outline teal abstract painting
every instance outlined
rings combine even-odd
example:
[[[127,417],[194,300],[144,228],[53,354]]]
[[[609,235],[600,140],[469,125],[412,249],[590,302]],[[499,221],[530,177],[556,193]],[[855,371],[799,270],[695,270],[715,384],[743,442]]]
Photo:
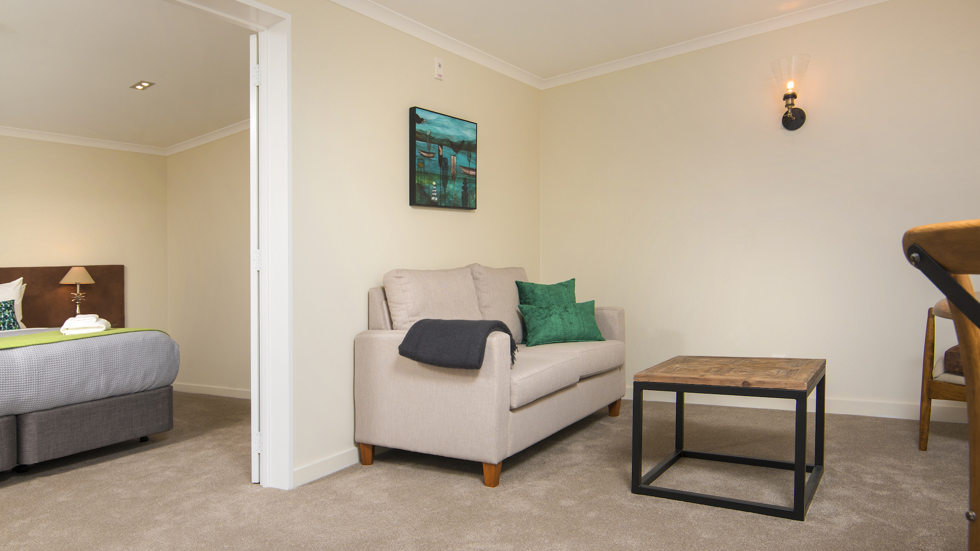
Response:
[[[476,210],[477,202],[477,124],[472,122],[413,106],[409,115],[410,173],[410,205]]]

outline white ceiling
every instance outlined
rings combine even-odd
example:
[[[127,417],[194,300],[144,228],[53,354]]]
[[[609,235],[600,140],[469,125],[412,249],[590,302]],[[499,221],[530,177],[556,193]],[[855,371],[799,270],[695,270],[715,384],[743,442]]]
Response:
[[[249,116],[248,38],[250,31],[224,22],[216,17],[161,0],[2,0],[0,11],[0,125],[7,135],[18,135],[8,129],[21,129],[159,148],[167,148],[246,120]],[[131,85],[142,79],[157,83],[143,92],[131,89]]]
[[[887,0],[332,0],[337,3],[539,88],[556,86],[675,55],[882,2]]]
[[[201,12],[191,10],[171,0],[3,0],[0,15],[0,134],[18,135],[18,129],[136,145],[164,152],[203,135],[248,123],[248,31]],[[543,89],[884,1],[870,0],[335,0],[332,1],[531,85]],[[128,88],[142,78],[157,84],[143,92]]]

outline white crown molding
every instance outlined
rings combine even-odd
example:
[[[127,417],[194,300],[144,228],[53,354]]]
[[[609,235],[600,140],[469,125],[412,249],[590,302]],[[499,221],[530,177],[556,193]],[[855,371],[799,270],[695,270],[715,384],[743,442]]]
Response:
[[[853,10],[884,2],[889,0],[837,0],[837,1],[721,32],[603,64],[551,78],[545,79],[543,89],[555,87],[626,69],[698,50],[816,20]]]
[[[369,0],[331,0],[335,3],[424,41],[534,87],[542,90],[575,82],[675,56],[830,16],[884,2],[889,0],[840,0],[699,38],[547,79],[532,74],[500,59]]]
[[[165,148],[119,142],[76,136],[9,127],[0,127],[0,135],[19,138],[101,148],[148,154],[166,156]]]
[[[287,13],[264,5],[252,0],[165,0],[171,3],[220,18],[232,24],[257,32],[266,30],[289,17]]]
[[[232,135],[250,128],[250,120],[248,119],[229,126],[172,146],[165,148],[165,155],[171,155]]]
[[[464,58],[538,89],[543,89],[545,83],[543,79],[489,54],[407,17],[369,0],[331,0],[335,3],[374,20]]]
[[[166,148],[76,136],[9,127],[0,127],[0,136],[4,136],[100,148],[164,156],[169,156],[234,134],[249,129],[251,122],[247,119],[229,126]]]

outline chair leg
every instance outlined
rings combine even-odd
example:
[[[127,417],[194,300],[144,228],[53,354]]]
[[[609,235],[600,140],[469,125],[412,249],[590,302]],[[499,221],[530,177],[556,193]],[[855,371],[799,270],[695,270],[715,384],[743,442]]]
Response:
[[[980,520],[977,519],[976,514],[980,509],[980,452],[977,448],[980,444],[980,414],[978,410],[976,386],[976,382],[972,382],[974,386],[973,392],[969,392],[967,404],[968,414],[968,430],[970,486],[969,493],[969,508],[967,512],[968,528],[968,548],[972,551],[980,550]],[[980,363],[980,356],[976,359]]]
[[[483,463],[483,469],[485,482],[485,486],[491,488],[496,488],[499,484],[502,462],[495,464]]]
[[[919,448],[922,452],[927,450],[931,416],[931,391],[930,386],[932,379],[932,373],[935,362],[935,323],[934,308],[929,308],[927,320],[923,358],[920,409]]]
[[[608,406],[609,414],[610,417],[618,417],[620,412],[620,408],[622,399],[620,399],[613,403]]]
[[[977,512],[980,512],[980,406],[977,402],[980,397],[980,329],[974,324],[951,303],[951,310],[960,348],[965,380],[968,418],[969,470],[970,476],[969,509],[967,513],[968,525],[968,548],[972,551],[980,550],[980,522],[977,518]],[[973,286],[969,275],[954,274],[953,277],[968,293],[973,294]]]
[[[374,445],[359,443],[360,453],[360,459],[362,465],[368,466],[373,464],[374,450]]]
[[[920,451],[927,451],[931,418],[931,399],[928,395],[928,383],[924,383],[920,406],[919,447]]]

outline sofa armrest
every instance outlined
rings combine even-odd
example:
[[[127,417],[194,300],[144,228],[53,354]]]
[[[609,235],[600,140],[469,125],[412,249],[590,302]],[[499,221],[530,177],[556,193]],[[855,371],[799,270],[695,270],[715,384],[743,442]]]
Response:
[[[416,362],[398,354],[398,348],[407,330],[367,330],[356,336],[354,347],[355,442],[495,464],[506,458],[511,369],[510,352],[510,337],[502,332],[494,332],[488,337],[483,365],[477,370],[444,368]]]
[[[605,307],[595,307],[596,321],[601,333],[606,340],[616,340],[625,342],[625,310],[620,307],[603,306]]]
[[[368,296],[369,303],[368,310],[368,330],[389,330],[393,329],[392,322],[383,286],[369,289]]]

